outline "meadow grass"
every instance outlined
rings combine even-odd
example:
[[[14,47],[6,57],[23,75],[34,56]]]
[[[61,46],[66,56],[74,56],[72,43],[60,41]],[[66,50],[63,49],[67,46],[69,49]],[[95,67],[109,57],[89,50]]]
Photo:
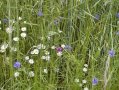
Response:
[[[119,12],[119,0],[0,0],[0,62],[0,90],[118,90],[119,88],[119,59],[118,51],[119,41]]]

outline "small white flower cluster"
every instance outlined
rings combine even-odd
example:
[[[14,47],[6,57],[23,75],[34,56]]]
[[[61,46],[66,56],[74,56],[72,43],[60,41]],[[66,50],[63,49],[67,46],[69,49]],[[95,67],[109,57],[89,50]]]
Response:
[[[47,51],[45,51],[45,55],[40,58],[47,61],[51,60],[50,59],[50,55],[48,54],[51,54]]]
[[[87,80],[83,79],[85,80],[82,80],[82,84],[79,85],[83,86],[82,85],[87,83]],[[89,90],[88,87],[84,87],[84,90]]]
[[[14,27],[10,26],[6,28],[6,32],[9,34],[11,34],[13,32],[13,28]]]
[[[21,29],[22,33],[20,34],[22,38],[25,38],[27,36],[26,32],[27,28],[26,27],[22,27]]]
[[[29,53],[33,55],[38,55],[39,54],[39,50],[44,49],[42,50],[46,49],[46,46],[42,44],[38,44],[37,46],[33,46],[34,49]]]
[[[34,60],[29,58],[29,56],[25,56],[25,60],[28,61],[29,64],[34,64]]]
[[[85,74],[88,70],[88,64],[84,64],[83,72],[85,72]]]
[[[37,45],[37,48],[40,49],[46,49],[46,46],[40,43],[41,44]]]
[[[39,49],[33,49],[31,52],[32,55],[38,55],[39,53]]]
[[[15,52],[17,51],[17,48],[15,47],[11,47],[11,50]]]
[[[77,83],[79,83],[79,79],[77,77],[74,81]]]
[[[49,31],[48,34],[48,36],[52,36],[58,34],[57,32],[53,31]]]
[[[28,76],[30,77],[34,77],[34,75],[35,75],[33,71],[29,71],[31,72],[28,72]],[[20,73],[18,71],[14,73],[14,77],[16,78],[19,77]]]
[[[0,47],[0,52],[3,53],[5,52],[8,47],[8,44],[7,43],[3,43]]]
[[[28,74],[29,77],[34,77],[34,75],[35,75],[33,71],[30,71]]]

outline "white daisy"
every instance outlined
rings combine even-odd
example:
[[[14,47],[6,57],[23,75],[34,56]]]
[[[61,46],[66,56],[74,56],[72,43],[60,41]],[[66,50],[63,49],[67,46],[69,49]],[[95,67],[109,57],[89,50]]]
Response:
[[[22,20],[22,17],[18,17],[18,20]]]
[[[8,48],[8,44],[5,43],[1,45],[0,49],[3,50],[7,49]]]
[[[29,63],[32,64],[34,64],[34,60],[33,59],[29,59]]]
[[[52,45],[51,49],[55,49],[57,47],[53,46]]]
[[[33,54],[37,54],[35,55],[39,54],[39,50],[38,49],[34,49],[33,52]]]
[[[88,64],[84,64],[85,67],[88,67]]]
[[[84,84],[88,82],[84,79],[85,80],[82,80],[83,85]]]
[[[25,32],[22,32],[21,35],[22,38],[25,38],[27,36]]]
[[[87,68],[84,67],[83,70],[83,72],[87,72]]]
[[[22,27],[21,30],[22,31],[26,31],[27,30],[26,27]]]
[[[15,72],[14,75],[14,77],[18,77],[19,76],[19,72]]]
[[[89,90],[86,86],[84,89],[85,90]]]
[[[18,40],[19,42],[19,37],[14,37],[13,40],[17,42]]]
[[[65,45],[63,44],[60,46],[63,48],[65,48]]]
[[[25,56],[25,60],[28,61],[29,60],[29,56]]]
[[[48,73],[48,70],[46,69],[44,69],[44,73],[48,74],[46,73]]]
[[[25,24],[26,24],[26,21],[22,22]]]

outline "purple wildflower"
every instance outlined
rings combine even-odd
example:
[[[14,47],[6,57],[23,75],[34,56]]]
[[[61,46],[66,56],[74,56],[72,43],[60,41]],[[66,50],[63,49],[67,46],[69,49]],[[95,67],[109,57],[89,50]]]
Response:
[[[119,11],[116,15],[117,18],[119,18]]]
[[[17,61],[14,63],[14,68],[20,68],[21,67],[21,63]]]
[[[63,50],[63,48],[61,47],[57,47],[56,50],[58,52],[62,52]]]
[[[43,16],[43,15],[42,11],[38,11],[38,16]]]
[[[92,80],[92,85],[97,85],[98,83],[98,78],[94,77]]]
[[[110,50],[108,53],[110,57],[114,57],[115,53],[115,51],[114,50]]]

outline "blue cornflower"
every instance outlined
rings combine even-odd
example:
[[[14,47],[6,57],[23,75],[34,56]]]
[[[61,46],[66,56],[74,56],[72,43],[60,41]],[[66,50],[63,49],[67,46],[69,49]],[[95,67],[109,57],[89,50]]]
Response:
[[[56,25],[60,22],[56,19],[54,21],[55,26]]]
[[[114,57],[115,53],[115,51],[114,50],[110,50],[108,53],[110,57]]]
[[[71,51],[72,49],[73,48],[69,45],[65,45],[64,49],[68,51]]]
[[[119,31],[117,31],[116,34],[119,35]]]
[[[119,18],[119,11],[116,15],[117,18]]]
[[[100,19],[100,15],[97,14],[93,17],[95,17],[95,20],[99,20]]]
[[[41,12],[39,9],[38,14],[38,16],[43,16],[42,10]]]
[[[20,68],[21,67],[21,63],[17,61],[14,63],[14,68]]]
[[[10,21],[6,18],[5,18],[1,20],[4,22],[2,23],[8,23]]]
[[[94,77],[92,80],[92,85],[97,85],[98,83],[98,78]]]

